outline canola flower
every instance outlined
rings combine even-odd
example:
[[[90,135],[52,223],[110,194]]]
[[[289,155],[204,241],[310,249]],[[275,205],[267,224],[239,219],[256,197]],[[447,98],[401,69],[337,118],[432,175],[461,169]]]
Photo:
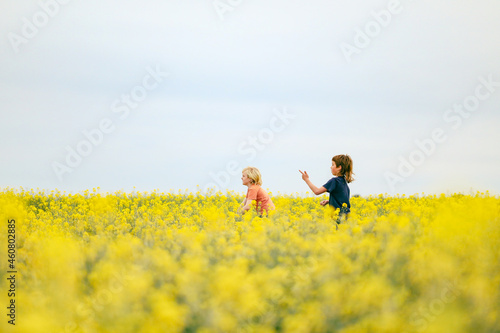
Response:
[[[352,211],[348,220],[335,228],[335,213],[319,205],[321,199],[286,195],[272,196],[277,210],[262,219],[252,212],[240,217],[235,213],[244,195],[232,192],[204,196],[197,193],[129,193],[99,194],[96,190],[75,194],[5,189],[0,194],[0,219],[4,222],[0,232],[1,263],[0,302],[4,311],[0,332],[347,332],[500,332],[500,199],[487,193],[446,195],[386,196],[356,197],[351,199]],[[17,316],[15,328],[7,323],[8,288],[7,271],[7,222],[10,218],[16,221]]]

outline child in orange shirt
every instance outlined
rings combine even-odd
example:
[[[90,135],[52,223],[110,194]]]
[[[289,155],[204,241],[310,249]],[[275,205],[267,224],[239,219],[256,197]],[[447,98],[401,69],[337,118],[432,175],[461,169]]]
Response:
[[[255,207],[257,212],[262,216],[263,214],[267,214],[269,210],[274,210],[275,207],[271,199],[266,191],[261,187],[262,183],[262,177],[260,172],[257,168],[253,167],[248,167],[242,170],[242,184],[248,187],[247,194],[238,211],[242,215],[248,211],[253,206]]]

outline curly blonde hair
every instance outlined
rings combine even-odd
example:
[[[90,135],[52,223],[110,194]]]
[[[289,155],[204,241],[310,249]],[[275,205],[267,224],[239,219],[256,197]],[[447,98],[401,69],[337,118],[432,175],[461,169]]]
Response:
[[[247,177],[251,179],[252,183],[258,185],[262,185],[262,177],[260,172],[259,169],[258,169],[254,167],[247,167],[242,170],[242,173],[244,173],[248,176]]]

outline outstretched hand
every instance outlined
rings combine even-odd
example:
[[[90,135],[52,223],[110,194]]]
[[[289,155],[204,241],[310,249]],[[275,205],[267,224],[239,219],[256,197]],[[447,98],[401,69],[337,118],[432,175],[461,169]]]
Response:
[[[329,202],[329,200],[324,200],[320,202],[320,205],[323,206],[327,205]]]
[[[302,178],[305,182],[308,178],[309,180],[309,176],[306,171],[302,172],[300,169],[299,171],[302,175]]]

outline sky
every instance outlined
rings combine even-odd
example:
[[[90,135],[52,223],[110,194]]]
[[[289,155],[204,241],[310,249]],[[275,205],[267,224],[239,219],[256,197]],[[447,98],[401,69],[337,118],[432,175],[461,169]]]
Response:
[[[500,194],[500,130],[500,38],[500,3],[496,0],[474,1],[417,1],[229,0],[206,1],[156,0],[44,0],[0,2],[0,118],[0,187],[65,191],[75,193],[98,187],[100,192],[130,191],[202,191],[214,190],[245,192],[247,188],[241,184],[241,170],[248,165],[260,168],[264,186],[274,194],[304,194],[309,190],[298,170],[306,170],[314,184],[320,187],[332,177],[330,166],[333,155],[350,154],[354,163],[355,181],[350,184],[351,195],[469,193],[480,191]]]

